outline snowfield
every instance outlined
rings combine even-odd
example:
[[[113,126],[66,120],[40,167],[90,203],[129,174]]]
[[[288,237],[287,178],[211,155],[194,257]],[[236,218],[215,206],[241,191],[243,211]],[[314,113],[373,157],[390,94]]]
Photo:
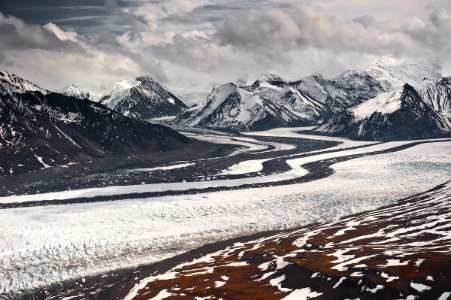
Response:
[[[43,286],[67,279],[110,272],[115,269],[154,262],[197,247],[206,243],[265,230],[289,228],[317,221],[334,220],[342,216],[392,203],[396,199],[424,191],[451,179],[451,141],[438,141],[433,143],[419,145],[397,152],[368,156],[334,164],[335,173],[328,177],[305,183],[280,186],[150,198],[80,204],[1,209],[0,217],[0,293],[9,293]],[[364,146],[353,150],[337,148],[335,152],[291,159],[287,162],[293,169],[287,172],[265,176],[233,180],[216,180],[204,182],[172,183],[122,187],[114,187],[55,193],[51,195],[53,199],[135,192],[140,189],[153,190],[198,188],[202,186],[243,184],[243,182],[275,181],[294,176],[304,176],[306,171],[300,165],[313,161],[392,148],[409,142],[394,142],[377,144],[364,142],[354,142],[342,139],[347,147]],[[0,198],[1,203],[48,199],[49,194]],[[302,138],[309,136],[287,130],[278,130],[276,134]],[[244,172],[243,164],[229,172]],[[328,137],[316,136],[317,139],[332,139]],[[255,161],[249,165],[258,165]]]

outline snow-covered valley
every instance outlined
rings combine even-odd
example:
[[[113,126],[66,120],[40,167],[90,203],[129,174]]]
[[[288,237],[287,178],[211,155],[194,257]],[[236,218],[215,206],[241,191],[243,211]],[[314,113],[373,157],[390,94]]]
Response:
[[[389,204],[398,199],[424,191],[451,179],[451,140],[439,140],[379,143],[345,140],[347,139],[298,134],[299,128],[247,133],[249,138],[215,135],[201,131],[197,137],[220,143],[240,142],[248,152],[241,161],[232,159],[227,168],[220,168],[226,175],[211,174],[211,179],[137,185],[114,186],[99,188],[56,192],[48,194],[5,196],[0,198],[0,204],[8,204],[35,201],[31,207],[7,207],[0,210],[2,229],[0,236],[0,292],[15,293],[34,288],[41,288],[60,281],[98,274],[110,274],[117,269],[152,263],[207,243],[267,230],[291,228],[312,222],[334,220],[341,216]],[[307,138],[341,143],[328,149],[294,152],[290,144]],[[325,176],[298,182],[294,179],[312,175],[303,166],[310,163],[318,164],[315,168],[321,171],[326,160],[334,172]],[[259,174],[265,164],[259,153],[268,156],[267,160],[283,160],[290,169],[284,171],[272,169],[265,174]],[[84,202],[61,205],[39,205],[39,201],[85,197]],[[188,161],[176,164],[163,170],[172,174],[194,167],[200,161]],[[177,190],[175,195],[152,195],[148,198],[146,192]],[[274,140],[269,143],[260,137],[287,138],[287,140]],[[101,201],[89,203],[89,198],[103,196]],[[219,176],[241,176],[240,180]],[[119,201],[108,201],[108,197],[114,198]]]

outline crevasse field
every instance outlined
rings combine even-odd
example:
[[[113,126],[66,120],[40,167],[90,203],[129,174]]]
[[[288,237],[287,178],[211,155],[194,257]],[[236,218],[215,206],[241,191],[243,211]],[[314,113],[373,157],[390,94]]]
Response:
[[[451,141],[438,140],[394,152],[365,156],[333,164],[334,173],[329,177],[304,183],[183,195],[80,204],[12,208],[0,210],[1,227],[0,240],[0,293],[14,292],[38,287],[67,279],[99,274],[106,274],[115,269],[151,263],[197,247],[207,243],[266,230],[291,228],[308,223],[337,219],[342,216],[388,204],[398,199],[424,191],[451,179]],[[309,153],[307,157],[286,159],[291,170],[273,174],[234,180],[218,180],[182,183],[151,184],[139,186],[111,187],[37,195],[0,197],[0,203],[7,203],[48,199],[68,199],[81,196],[89,197],[131,193],[137,191],[157,191],[195,189],[207,186],[225,187],[250,183],[273,182],[304,176],[309,172],[301,166],[310,162],[356,154],[361,154],[390,149],[410,142],[392,142],[376,144],[372,142],[358,142],[327,137],[315,136],[318,140],[336,140],[342,142],[329,153]],[[295,133],[292,129],[277,129],[272,131],[249,133],[249,140],[242,140],[243,148],[249,151],[265,151],[264,147],[256,148],[252,140],[260,135],[296,138],[314,137]],[[223,174],[244,174],[248,172],[257,172],[262,169],[263,159],[249,159],[223,170]],[[216,135],[199,133],[196,138],[228,144],[227,138]],[[187,167],[195,161],[178,164],[174,169]],[[282,144],[273,150],[286,149],[291,145]],[[234,138],[233,143],[241,143]]]

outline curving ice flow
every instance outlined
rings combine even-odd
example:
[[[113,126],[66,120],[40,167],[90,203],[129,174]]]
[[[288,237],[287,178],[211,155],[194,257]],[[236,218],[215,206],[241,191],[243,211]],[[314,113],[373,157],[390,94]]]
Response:
[[[300,184],[197,194],[83,204],[6,209],[0,211],[1,228],[0,237],[0,294],[55,283],[65,279],[106,273],[117,268],[130,267],[160,260],[197,247],[206,243],[265,230],[289,228],[313,222],[334,220],[341,216],[392,203],[397,199],[424,191],[451,179],[451,142],[437,142],[429,144],[418,145],[401,151],[358,158],[333,165],[336,173],[324,179]],[[383,144],[370,147],[383,147]]]
[[[229,156],[234,156],[239,154],[248,153],[264,153],[278,151],[283,151],[292,150],[296,148],[296,146],[290,144],[270,142],[267,142],[251,138],[252,137],[241,137],[225,135],[211,134],[200,134],[189,132],[181,132],[186,136],[202,141],[219,144],[223,144],[236,145],[243,147],[232,152]],[[272,149],[268,148],[272,147]]]
[[[224,135],[204,134],[202,135],[193,133],[185,132],[181,132],[187,136],[198,140],[212,143],[219,144],[237,145],[243,147],[242,149],[239,149],[230,154],[229,156],[232,156],[243,153],[252,152],[262,151],[268,149],[269,145],[266,143],[262,143],[256,139],[246,138],[242,139],[230,136]]]
[[[76,190],[28,195],[20,195],[0,197],[0,203],[17,203],[31,201],[54,200],[61,200],[78,198],[102,196],[123,195],[134,193],[165,192],[170,191],[184,191],[192,189],[201,189],[215,187],[235,187],[250,184],[267,183],[276,182],[298,178],[307,175],[308,171],[302,167],[302,165],[313,162],[327,159],[386,150],[411,143],[410,141],[397,141],[370,145],[361,148],[344,150],[328,153],[318,154],[300,158],[288,159],[287,163],[291,168],[291,170],[281,173],[257,177],[249,177],[237,179],[230,179],[203,181],[148,184],[121,186],[112,186],[96,188],[89,188]]]
[[[310,130],[315,127],[308,126],[310,127],[301,127],[281,128],[277,128],[265,131],[242,132],[242,134],[250,136],[261,136],[284,137],[291,138],[306,139],[326,141],[335,142],[339,142],[340,144],[332,148],[327,149],[330,150],[334,150],[369,145],[379,143],[374,141],[357,141],[339,137],[326,136],[314,134],[298,133],[301,131],[306,131]],[[317,152],[322,150],[317,150]]]

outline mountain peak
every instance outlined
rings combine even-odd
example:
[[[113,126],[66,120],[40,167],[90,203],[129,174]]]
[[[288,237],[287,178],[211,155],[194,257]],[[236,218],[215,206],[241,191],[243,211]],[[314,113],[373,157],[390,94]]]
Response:
[[[125,80],[114,84],[109,94],[106,95],[101,98],[101,103],[123,115],[142,120],[149,120],[155,118],[176,115],[187,107],[180,99],[170,92],[164,87],[149,76],[139,76],[132,80]]]
[[[70,85],[65,87],[61,90],[59,92],[65,95],[74,97],[80,99],[88,99],[90,98],[90,94],[91,93],[82,91],[81,89],[76,86],[72,84]]]
[[[4,71],[0,71],[0,93],[3,94],[10,93],[8,94],[17,93],[23,93],[29,91],[38,91],[46,95],[47,91],[28,81],[10,72]]]
[[[264,82],[279,81],[283,81],[283,79],[279,76],[275,74],[270,73],[266,73],[261,76],[260,76],[259,80]]]
[[[377,61],[370,66],[367,70],[368,74],[370,75],[380,82],[383,87],[387,90],[402,86],[406,83],[416,88],[421,86],[425,78],[429,80],[435,81],[439,80],[442,76],[440,73],[440,66],[436,61],[406,60],[401,60],[397,61],[384,63],[380,61]]]
[[[156,83],[156,81],[151,77],[147,75],[142,75],[144,76],[137,76],[135,80],[140,82],[144,84],[149,83]]]

